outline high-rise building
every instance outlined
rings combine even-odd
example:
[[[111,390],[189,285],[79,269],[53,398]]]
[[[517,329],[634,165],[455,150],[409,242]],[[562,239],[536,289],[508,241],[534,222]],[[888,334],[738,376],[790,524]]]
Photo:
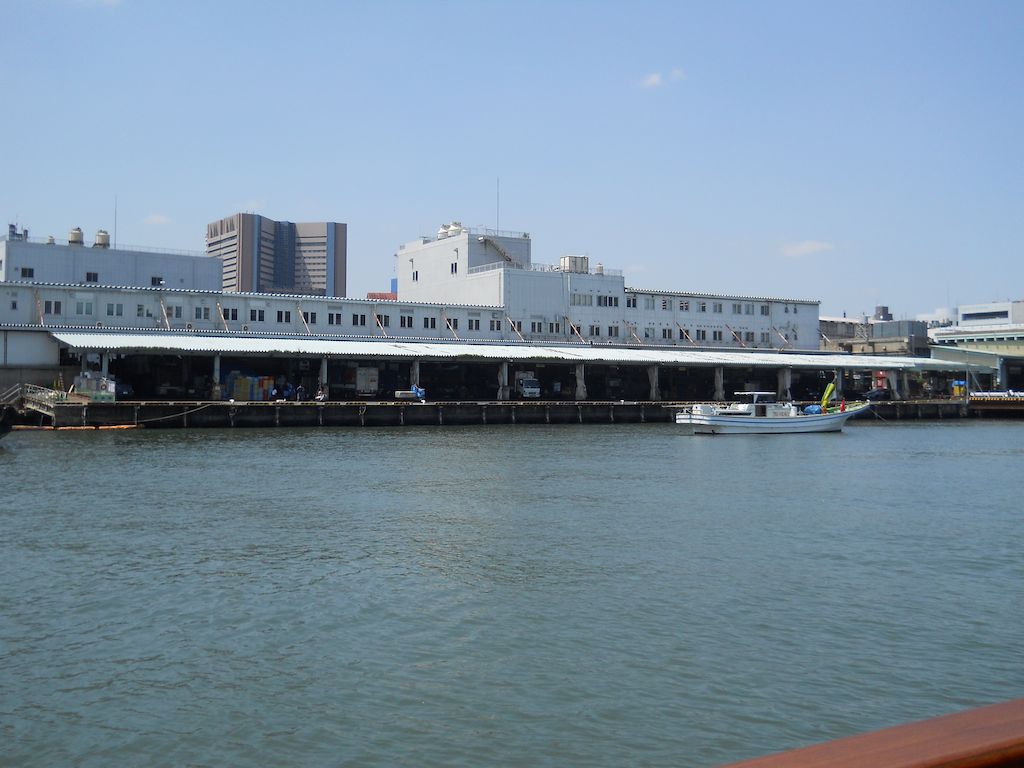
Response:
[[[279,221],[255,214],[237,213],[207,225],[207,255],[220,257],[223,267],[222,290],[238,292],[283,293],[344,297],[346,293],[347,241],[347,224],[332,222],[298,223]]]

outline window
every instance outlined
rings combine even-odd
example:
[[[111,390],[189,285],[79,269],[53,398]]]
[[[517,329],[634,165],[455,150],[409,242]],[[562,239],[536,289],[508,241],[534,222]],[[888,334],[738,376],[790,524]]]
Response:
[[[688,333],[685,329],[681,328],[679,328],[678,338],[681,340],[685,339],[688,335]]]
[[[22,267],[20,271],[22,278],[34,278],[34,268],[28,268]]]
[[[549,323],[548,325],[549,333],[554,334],[560,334],[560,323]]]
[[[142,304],[137,304],[137,317],[141,318],[145,316],[145,306]]]
[[[116,316],[119,317],[123,316],[123,304],[119,303],[108,303],[106,307],[106,313],[108,317]]]
[[[795,329],[792,333],[792,339],[793,341],[797,341],[798,339],[798,335],[796,330]]]
[[[637,308],[637,300],[635,296],[630,296],[626,298],[626,308]]]
[[[265,310],[261,309],[258,310],[254,309],[250,309],[250,322],[264,322],[265,318]]]
[[[723,341],[723,332],[720,330],[714,330],[713,333],[713,341]]]
[[[400,315],[400,327],[405,328],[413,328],[413,317],[410,315]]]
[[[386,327],[390,327],[390,315],[380,315],[379,318],[381,326]]]
[[[480,320],[477,318],[469,318],[468,321],[468,329],[472,331],[480,331]]]
[[[747,303],[744,308],[745,314],[750,315],[754,313],[754,303]]]
[[[697,311],[701,313],[707,313],[707,304],[704,300],[697,303]]]
[[[750,342],[754,342],[755,336],[754,332],[750,331],[746,331],[748,332],[745,332],[745,341]]]
[[[366,314],[361,314],[353,313],[352,318],[352,325],[356,327],[366,326]]]
[[[683,311],[688,312],[689,310],[689,300],[679,300],[679,311]]]
[[[458,271],[458,263],[456,262],[452,262],[450,266],[450,272],[452,275],[456,275]]]
[[[316,312],[303,311],[303,317],[306,323],[311,325],[317,322],[316,316]]]
[[[671,328],[662,328],[662,332],[661,335],[662,339],[667,339],[671,340],[673,336]]]
[[[86,276],[85,278],[86,282],[90,282],[94,283],[98,282],[98,272],[86,272]]]
[[[342,325],[342,317],[341,313],[328,312],[328,325]]]
[[[742,314],[742,303],[732,303],[732,314]]]
[[[432,317],[423,317],[423,329],[436,329],[436,318]]]
[[[412,273],[412,281],[414,282],[418,281],[418,270],[414,270]]]
[[[723,309],[723,304],[720,302],[713,302],[713,313],[722,313]]]
[[[277,310],[277,323],[291,323],[291,315],[290,311]]]
[[[177,319],[182,319],[183,313],[182,306],[178,306],[168,306],[167,309],[168,316]]]
[[[763,316],[768,316],[769,314],[769,305],[761,305],[760,308],[760,314]]]
[[[194,316],[196,320],[210,320],[210,307],[195,307]]]
[[[644,296],[644,309],[654,310],[655,306],[655,298],[652,296]]]
[[[532,321],[530,328],[531,333],[539,334],[543,332],[543,323],[541,322]]]
[[[501,331],[502,328],[500,320],[496,320],[492,319],[490,322],[490,331]]]
[[[619,326],[615,326],[608,326],[607,333],[607,337],[619,337]]]
[[[165,282],[163,278],[159,276],[151,276],[151,286],[156,287],[163,286]],[[88,273],[94,275],[96,273]]]
[[[671,308],[671,304],[667,298],[663,298],[661,301],[662,310],[668,310]]]
[[[798,308],[795,304],[793,307],[793,312],[794,314],[798,313]]]
[[[92,302],[88,302],[78,301],[76,304],[76,315],[91,315],[93,310],[92,307],[93,307]]]
[[[695,339],[698,341],[706,341],[707,336],[706,334],[706,330],[702,329],[697,329],[695,332]]]
[[[56,301],[46,300],[44,303],[44,315],[57,315],[61,314],[61,301]]]
[[[655,338],[655,329],[652,325],[644,328],[644,339],[651,339]]]
[[[591,325],[589,328],[589,336],[596,337],[601,335],[601,330],[600,326],[595,325]]]
[[[17,310],[17,300],[12,300],[11,303],[11,309],[13,310]]]
[[[760,337],[760,341],[762,344],[766,344],[770,343],[770,334],[767,332],[761,332]]]
[[[238,317],[238,312],[237,308],[224,308],[222,311],[225,320],[237,321]]]
[[[570,299],[571,306],[593,306],[593,295],[589,294],[572,293]]]
[[[449,327],[453,330],[458,330],[458,318],[449,318],[448,321]]]

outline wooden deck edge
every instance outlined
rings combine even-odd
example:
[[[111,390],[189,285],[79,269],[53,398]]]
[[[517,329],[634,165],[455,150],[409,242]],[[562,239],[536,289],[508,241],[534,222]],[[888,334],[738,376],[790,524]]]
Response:
[[[1024,698],[844,738],[829,742],[731,764],[722,768],[872,768],[996,768],[1024,765]]]

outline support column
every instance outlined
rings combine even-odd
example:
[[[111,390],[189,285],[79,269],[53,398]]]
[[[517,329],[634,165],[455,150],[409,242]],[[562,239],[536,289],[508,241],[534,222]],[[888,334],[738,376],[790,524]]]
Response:
[[[777,373],[777,400],[780,402],[789,402],[792,398],[791,392],[792,376],[792,368],[780,368]]]
[[[577,363],[575,368],[576,374],[576,386],[575,399],[578,401],[587,399],[587,391],[585,379],[585,363]]]
[[[893,399],[902,399],[901,393],[899,390],[899,383],[896,374],[892,371],[886,371],[886,382],[892,394]]]
[[[109,360],[110,352],[101,352],[101,373],[103,377],[107,377],[109,369]]]
[[[222,396],[220,380],[221,380],[221,354],[215,354],[213,360],[213,370],[211,392],[211,399],[216,400],[220,400]]]
[[[411,361],[410,368],[410,378],[409,382],[410,386],[410,390],[414,387],[419,387],[420,379],[420,361],[418,359]]]
[[[661,400],[659,389],[659,366],[655,365],[652,365],[647,367],[647,371],[649,382],[649,400],[653,402]]]
[[[509,399],[509,386],[508,382],[509,362],[501,362],[498,368],[498,383],[497,400],[504,401]]]
[[[83,350],[80,355],[81,373],[84,374],[88,369],[88,363],[87,359],[90,352]]]
[[[902,370],[899,375],[902,399],[908,399],[910,391],[909,382],[909,374],[906,370]]]
[[[725,401],[724,382],[724,368],[720,366],[715,368],[714,373],[714,401]]]
[[[319,375],[319,383],[320,389],[326,392],[328,385],[328,359],[325,357],[321,359]]]
[[[1002,390],[1009,390],[1008,384],[1006,358],[1001,356],[997,358],[997,377],[996,388]]]
[[[836,400],[841,400],[843,396],[843,385],[844,369],[835,369],[834,373],[835,393]]]

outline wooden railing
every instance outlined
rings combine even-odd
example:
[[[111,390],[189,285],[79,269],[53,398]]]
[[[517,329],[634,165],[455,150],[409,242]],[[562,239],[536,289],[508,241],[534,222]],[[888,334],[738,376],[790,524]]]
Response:
[[[1024,698],[1008,702],[853,736],[821,744],[732,764],[723,768],[1004,768],[1024,765]]]

